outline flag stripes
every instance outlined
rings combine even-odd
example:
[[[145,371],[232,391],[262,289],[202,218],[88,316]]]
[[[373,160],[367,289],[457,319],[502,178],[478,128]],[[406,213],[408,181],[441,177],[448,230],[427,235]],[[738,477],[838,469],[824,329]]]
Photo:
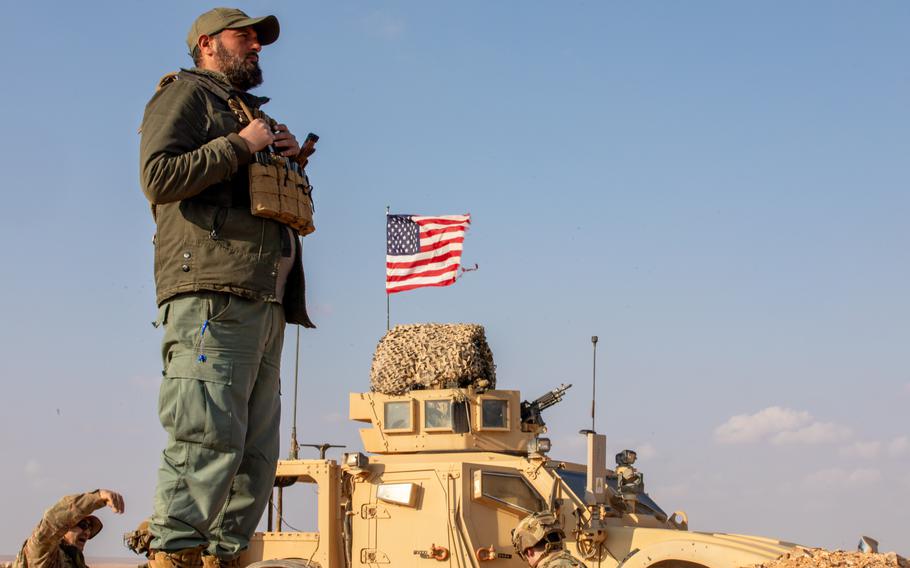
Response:
[[[430,216],[404,215],[387,215],[387,226],[386,289],[389,294],[426,286],[446,286],[455,282],[460,264],[465,232],[470,223],[470,214],[462,215]]]

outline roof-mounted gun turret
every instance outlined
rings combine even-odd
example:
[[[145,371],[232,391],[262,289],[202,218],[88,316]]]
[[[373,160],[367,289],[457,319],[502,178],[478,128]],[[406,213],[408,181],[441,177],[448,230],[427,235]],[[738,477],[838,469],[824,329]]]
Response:
[[[565,393],[568,389],[572,387],[572,384],[563,384],[558,387],[550,391],[538,398],[532,401],[523,401],[520,406],[521,422],[523,431],[540,431],[545,427],[545,423],[542,418],[542,411],[562,401]]]

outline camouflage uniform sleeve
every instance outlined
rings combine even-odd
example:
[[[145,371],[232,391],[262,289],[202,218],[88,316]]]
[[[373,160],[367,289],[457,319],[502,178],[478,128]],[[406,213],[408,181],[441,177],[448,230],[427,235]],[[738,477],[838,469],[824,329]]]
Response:
[[[24,545],[21,555],[29,568],[54,568],[58,560],[58,547],[65,533],[79,521],[96,510],[105,506],[105,501],[95,492],[66,496],[45,512],[43,517]]]
[[[226,180],[236,173],[240,165],[250,163],[251,154],[244,140],[236,133],[209,139],[209,102],[202,88],[188,80],[176,80],[158,91],[146,107],[141,129],[140,156],[140,175],[142,188],[148,200],[154,205],[178,201],[195,196],[213,184]]]
[[[585,564],[575,558],[572,554],[565,550],[563,551],[545,556],[538,565],[538,568],[586,568]]]

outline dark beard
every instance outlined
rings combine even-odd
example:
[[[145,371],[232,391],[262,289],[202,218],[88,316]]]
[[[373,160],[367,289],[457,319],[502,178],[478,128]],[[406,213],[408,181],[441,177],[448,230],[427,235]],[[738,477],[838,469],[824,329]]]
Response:
[[[237,58],[232,55],[223,47],[219,41],[216,41],[214,47],[214,57],[222,73],[226,76],[233,87],[242,91],[247,91],[263,83],[262,71],[257,61],[248,61],[244,58]]]

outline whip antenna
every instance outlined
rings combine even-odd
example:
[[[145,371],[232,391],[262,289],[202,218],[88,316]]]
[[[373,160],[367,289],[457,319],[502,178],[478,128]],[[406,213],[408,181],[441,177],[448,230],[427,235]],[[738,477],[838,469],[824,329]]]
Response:
[[[300,327],[298,324],[296,334],[295,368],[294,373],[294,385],[293,406],[290,451],[289,459],[295,460],[298,459],[299,449],[299,445],[297,439],[297,412],[298,390],[299,364],[300,340]]]
[[[386,284],[385,301],[385,330],[388,331],[392,328],[389,327],[389,312],[391,308],[391,302],[390,298],[393,296],[389,292],[388,288],[388,284]],[[386,237],[390,236],[389,235],[389,211],[391,210],[387,204],[385,207],[385,215]]]
[[[596,389],[596,349],[598,340],[598,336],[592,336],[591,339],[593,350],[592,375],[592,388],[591,411],[591,431],[596,432],[595,423],[595,411]]]

